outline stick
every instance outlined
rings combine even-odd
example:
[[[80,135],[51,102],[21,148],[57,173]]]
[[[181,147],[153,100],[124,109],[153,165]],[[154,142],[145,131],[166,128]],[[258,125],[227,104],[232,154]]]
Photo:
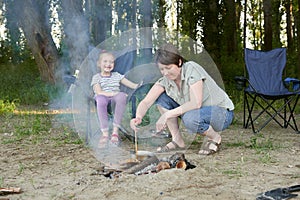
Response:
[[[137,138],[137,132],[135,129],[135,147],[136,159],[138,156],[138,151]]]
[[[0,188],[0,195],[3,195],[15,193],[21,193],[21,191],[22,193],[21,188],[8,187],[9,188]]]

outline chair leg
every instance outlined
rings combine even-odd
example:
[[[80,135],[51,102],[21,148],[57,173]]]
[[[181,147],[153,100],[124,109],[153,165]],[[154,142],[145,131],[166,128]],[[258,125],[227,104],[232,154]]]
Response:
[[[255,130],[254,123],[255,120],[253,120],[252,115],[253,110],[256,100],[256,95],[252,96],[251,94],[246,94],[245,96],[245,100],[248,112],[247,119],[245,124],[244,127],[247,128],[248,128],[250,124],[253,132],[254,133],[258,132]],[[250,102],[249,98],[252,99],[252,102],[250,107]]]
[[[86,129],[85,144],[88,144],[90,140],[91,134],[91,110],[90,103],[90,99],[87,99],[87,114]]]
[[[293,99],[293,97],[291,97],[291,100],[287,103],[290,113],[290,114],[287,121],[287,127],[289,126],[293,129],[298,133],[300,133],[298,128],[297,125],[294,114],[294,111],[296,107],[300,97],[300,95],[297,95],[295,98],[295,102],[292,108],[291,107],[290,103]],[[291,125],[290,122],[292,119],[294,126]]]
[[[246,101],[245,103],[246,99],[246,92],[244,92],[243,97],[244,98],[243,103],[243,128],[247,128],[246,125]]]
[[[288,97],[284,99],[284,104],[280,107],[276,109],[273,105],[276,101],[277,100],[268,100],[263,98],[261,99],[265,102],[263,104],[258,101],[257,100],[257,95],[245,94],[244,107],[244,128],[248,128],[251,124],[251,126],[253,133],[256,133],[260,131],[272,120],[274,120],[281,128],[285,128],[290,127],[298,133],[300,133],[299,132],[295,118],[294,113],[295,109],[299,99],[299,95],[298,94],[295,98],[294,96]],[[254,123],[263,113],[265,113],[270,116],[269,117],[257,130],[255,127],[255,123]],[[253,113],[254,105],[256,104],[261,107],[262,111],[259,113],[253,118]],[[279,121],[276,117],[282,118],[283,122],[283,123]],[[247,117],[246,119],[246,109],[248,110]],[[290,114],[288,116],[287,113],[289,110]],[[291,102],[294,101],[292,105]]]
[[[286,117],[286,111],[287,113],[286,109],[287,111],[286,107],[288,103],[288,99],[286,98],[284,98],[284,104],[285,102],[284,111],[284,128],[287,128],[288,127],[288,123]]]
[[[257,129],[257,132],[261,130],[272,120],[273,120],[282,128],[284,128],[284,124],[286,123],[286,117],[281,115],[282,110],[286,109],[286,104],[285,104],[278,109],[277,110],[272,106],[275,102],[275,100],[270,101],[272,102],[267,101],[269,100],[263,99],[267,106],[265,107],[261,104],[257,102],[257,103],[263,110],[255,117],[253,121],[254,121],[260,116],[264,113],[266,113],[270,116],[268,120],[265,121],[262,126],[261,125],[259,129]],[[283,125],[274,117],[278,116],[284,121],[283,124]],[[274,114],[271,114],[268,110],[268,109],[272,109],[274,112]],[[284,115],[286,115],[286,111],[283,112],[285,112]]]

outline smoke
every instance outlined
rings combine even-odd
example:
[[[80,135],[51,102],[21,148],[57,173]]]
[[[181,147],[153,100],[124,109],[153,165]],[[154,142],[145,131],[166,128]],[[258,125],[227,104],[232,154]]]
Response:
[[[96,64],[100,50],[103,49],[114,53],[116,60],[115,70],[125,74],[127,78],[137,83],[142,80],[145,84],[153,84],[161,75],[152,61],[152,55],[157,48],[165,43],[171,43],[176,44],[182,54],[183,58],[196,61],[203,66],[214,79],[221,85],[222,81],[220,74],[211,58],[199,44],[188,37],[179,33],[174,32],[162,29],[143,28],[131,30],[114,35],[101,43],[95,47],[90,43],[89,22],[81,8],[76,8],[72,0],[62,0],[63,18],[63,23],[62,44],[61,49],[62,55],[56,75],[64,78],[68,87],[73,84],[73,93],[67,93],[68,88],[65,89],[60,99],[58,104],[53,103],[50,107],[53,106],[73,109],[73,113],[74,127],[79,136],[93,149],[98,160],[106,164],[113,163],[117,163],[128,156],[133,144],[129,142],[118,148],[110,149],[105,152],[97,148],[99,138],[101,133],[97,114],[90,85],[91,77],[98,71]],[[148,121],[139,131],[139,139],[149,140],[154,129],[155,131],[155,124],[160,115],[154,106],[149,110]],[[132,115],[130,108],[132,102],[128,102],[127,109],[124,114],[122,128],[127,135],[132,135],[132,131],[129,126]],[[141,144],[138,148],[155,151],[156,146],[146,146]],[[78,77],[71,77],[75,70],[79,70]],[[188,139],[186,146],[195,139],[186,137]],[[144,90],[142,96],[148,92]],[[129,99],[133,93],[129,93]],[[159,143],[159,145],[164,145],[164,143]]]
[[[103,150],[97,148],[98,143],[101,132],[95,106],[89,94],[91,90],[90,84],[91,76],[98,71],[95,63],[101,49],[113,52],[117,60],[115,69],[124,73],[127,78],[135,82],[139,82],[143,80],[145,85],[154,83],[161,75],[158,69],[152,61],[152,54],[143,54],[144,50],[153,52],[157,47],[165,43],[175,43],[173,33],[160,29],[144,28],[148,30],[131,30],[120,33],[109,38],[91,50],[89,54],[80,66],[80,73],[77,82],[77,88],[73,95],[73,111],[76,111],[73,115],[75,128],[81,138],[94,150],[96,158],[103,163],[108,164],[117,163],[128,156],[130,148],[130,142],[122,147]],[[193,60],[198,61],[200,57],[201,62],[213,77],[219,78],[220,77],[216,66],[202,47],[198,46],[196,42],[191,39],[187,38],[187,41],[181,42],[178,46],[182,52],[182,56],[187,60]],[[149,115],[145,116],[149,121],[141,127],[138,135],[141,140],[151,140],[152,131],[155,130],[155,124],[160,114],[154,105],[149,111]],[[120,134],[123,132],[127,137],[134,137],[131,129],[129,126],[130,119],[132,118],[131,107],[133,101],[130,100],[127,105],[127,109],[123,117],[122,130]],[[153,43],[142,42],[146,39],[145,32],[150,33],[153,38]],[[187,140],[187,147],[193,140],[195,135],[184,135]],[[142,149],[149,149],[154,152],[157,146],[144,146],[143,144],[139,146]],[[149,87],[140,93],[140,100],[147,92]],[[162,145],[166,140],[163,138],[155,143]],[[129,92],[128,99],[130,99],[132,94]],[[193,49],[188,45],[193,44]],[[90,98],[90,102],[86,100]],[[179,35],[179,33],[174,34]]]

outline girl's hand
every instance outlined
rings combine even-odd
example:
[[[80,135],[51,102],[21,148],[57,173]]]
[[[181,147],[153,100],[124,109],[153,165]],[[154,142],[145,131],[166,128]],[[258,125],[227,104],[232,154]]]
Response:
[[[130,127],[135,131],[139,130],[138,129],[137,127],[140,123],[141,125],[142,119],[140,118],[135,118],[131,119],[130,123]]]
[[[111,97],[112,97],[118,94],[118,92],[111,92]]]

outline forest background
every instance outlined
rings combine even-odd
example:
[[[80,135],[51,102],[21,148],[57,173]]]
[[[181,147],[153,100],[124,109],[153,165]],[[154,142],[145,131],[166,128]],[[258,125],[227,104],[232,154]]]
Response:
[[[255,199],[256,194],[273,189],[299,184],[299,160],[300,148],[299,135],[292,130],[279,128],[271,124],[258,134],[252,134],[252,129],[242,129],[243,111],[243,93],[235,88],[234,76],[245,74],[243,52],[244,47],[255,49],[268,50],[280,47],[287,47],[287,69],[284,76],[300,78],[300,0],[72,0],[0,0],[0,156],[0,188],[20,187],[24,193],[2,197],[14,199],[136,199],[194,199]],[[72,75],[94,47],[118,34],[131,30],[141,30],[146,27],[161,28],[187,36],[183,38],[173,38],[180,44],[188,37],[201,44],[213,59],[222,76],[225,88],[235,105],[235,119],[231,126],[222,133],[222,147],[219,153],[211,157],[200,158],[197,153],[203,141],[202,137],[195,137],[186,154],[186,159],[198,167],[187,171],[177,170],[165,170],[154,176],[127,176],[112,180],[99,174],[103,169],[95,155],[97,151],[91,151],[80,137],[79,130],[85,125],[90,125],[90,112],[82,114],[70,111],[65,103],[74,99],[67,92],[67,86],[63,79],[64,75]],[[147,45],[141,43],[148,43],[153,49],[139,49],[135,62],[139,63],[159,46],[154,42],[157,35],[151,37],[135,38],[138,47]],[[135,149],[133,142],[123,139],[122,145],[131,149]],[[299,120],[300,105],[295,112]],[[84,129],[85,137],[92,132]],[[73,120],[77,113],[80,120]],[[78,129],[74,130],[77,121]],[[99,136],[99,130],[94,136]]]
[[[234,97],[236,105],[242,100],[241,95],[234,90],[234,76],[245,74],[243,56],[243,49],[247,47],[252,49],[269,50],[279,47],[287,47],[287,67],[285,76],[300,77],[300,40],[298,36],[300,32],[300,0],[170,0],[43,0],[0,0],[1,18],[0,59],[1,83],[0,98],[2,102],[18,102],[22,104],[34,104],[47,102],[65,92],[64,84],[62,77],[66,74],[72,74],[89,53],[90,49],[116,34],[132,29],[140,29],[146,27],[162,28],[178,32],[191,38],[201,44],[214,60],[222,76],[227,90]],[[137,39],[136,42],[143,42],[152,43],[151,34],[149,38]],[[152,53],[152,50],[144,49],[136,59],[142,58],[144,54]]]

